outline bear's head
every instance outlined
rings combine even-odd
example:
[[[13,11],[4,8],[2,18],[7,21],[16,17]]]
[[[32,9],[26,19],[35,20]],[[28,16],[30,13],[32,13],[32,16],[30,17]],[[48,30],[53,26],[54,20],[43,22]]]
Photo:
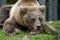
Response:
[[[24,25],[31,29],[37,29],[41,28],[42,30],[42,26],[44,21],[44,10],[45,6],[35,7],[32,6],[26,7],[27,6],[23,7],[20,8],[22,19]]]

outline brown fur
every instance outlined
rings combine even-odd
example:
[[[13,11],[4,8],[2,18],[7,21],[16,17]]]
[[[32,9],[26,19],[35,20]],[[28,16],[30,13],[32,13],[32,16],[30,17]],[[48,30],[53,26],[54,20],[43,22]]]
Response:
[[[39,7],[40,5],[38,3],[37,0],[18,0],[17,3],[12,7],[9,15],[9,18],[5,22],[3,26],[3,29],[4,31],[7,35],[14,35],[16,33],[16,30],[15,29],[17,26],[16,25],[18,23],[20,25],[24,26],[25,27],[31,30],[31,32],[36,32],[34,34],[36,33],[37,34],[39,33],[39,30],[43,30],[41,26],[42,26],[43,23],[43,21],[44,20],[42,16],[43,16],[43,12],[40,9],[43,9],[44,10],[43,7]],[[32,30],[32,29],[34,29]],[[32,20],[33,19],[33,20]],[[36,19],[37,19],[37,20]],[[35,20],[36,20],[36,21]],[[40,22],[41,21],[41,22]],[[39,29],[38,28],[39,28]]]
[[[6,6],[2,6],[0,9],[0,25],[4,25],[3,24],[5,21],[9,16],[9,12],[12,6],[13,5],[4,5]]]

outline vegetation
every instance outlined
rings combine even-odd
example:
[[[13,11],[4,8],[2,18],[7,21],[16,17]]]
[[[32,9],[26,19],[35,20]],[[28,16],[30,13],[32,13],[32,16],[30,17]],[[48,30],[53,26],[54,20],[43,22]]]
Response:
[[[55,39],[55,36],[53,35],[45,34],[47,33],[36,35],[30,35],[29,32],[25,31],[23,31],[19,34],[17,34],[14,36],[8,36],[3,33],[2,28],[0,28],[0,40],[22,40],[22,39],[25,35],[28,36],[29,39],[32,40],[54,40],[58,37],[58,39],[56,40],[60,40],[60,30],[59,32],[60,28],[60,21],[54,21],[54,22],[49,25],[51,25],[55,27],[58,31],[57,30],[58,34],[58,35]]]

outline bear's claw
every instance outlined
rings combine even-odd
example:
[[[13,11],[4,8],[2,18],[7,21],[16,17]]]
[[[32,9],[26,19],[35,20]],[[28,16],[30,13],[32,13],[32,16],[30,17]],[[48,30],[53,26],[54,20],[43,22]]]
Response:
[[[7,33],[8,36],[12,36],[16,34],[15,32],[11,33]]]

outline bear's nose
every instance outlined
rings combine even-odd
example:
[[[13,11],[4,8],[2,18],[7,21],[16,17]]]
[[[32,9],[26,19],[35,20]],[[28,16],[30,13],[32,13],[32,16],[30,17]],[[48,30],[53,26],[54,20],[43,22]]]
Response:
[[[38,29],[42,27],[41,26],[37,26]]]

